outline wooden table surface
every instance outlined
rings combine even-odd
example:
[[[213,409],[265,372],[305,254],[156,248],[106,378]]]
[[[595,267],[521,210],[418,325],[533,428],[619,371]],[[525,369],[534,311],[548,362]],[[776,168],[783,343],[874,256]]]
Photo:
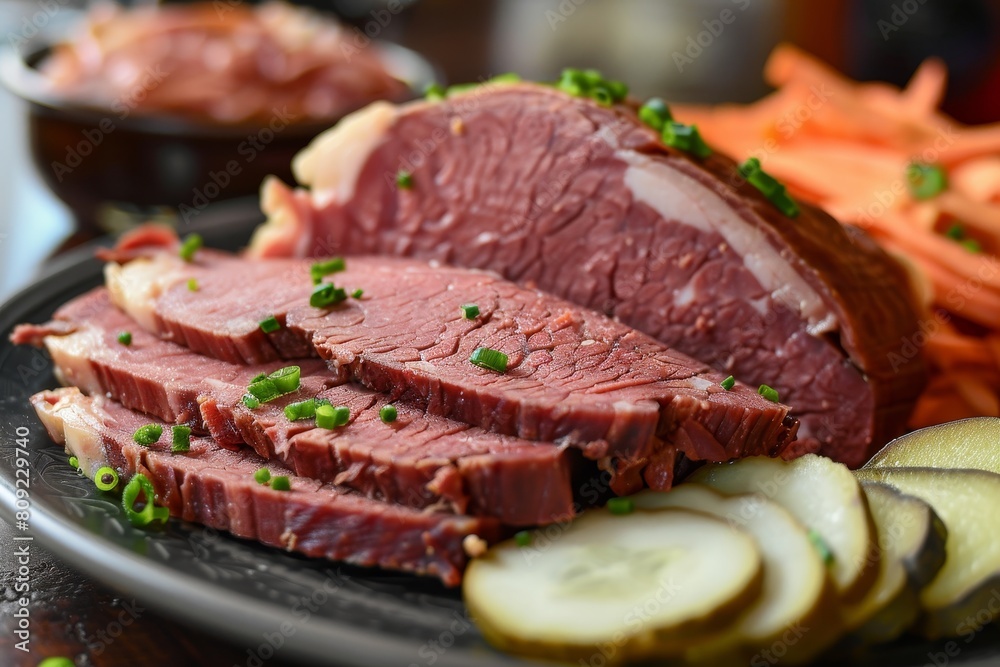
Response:
[[[247,665],[247,648],[231,644],[173,621],[142,607],[142,603],[112,590],[68,566],[46,551],[36,541],[31,545],[30,652],[26,653],[15,647],[19,639],[15,634],[17,619],[13,615],[20,595],[15,588],[18,567],[13,545],[14,530],[9,524],[0,521],[0,634],[0,667],[34,667],[46,657],[63,656],[73,659],[78,667],[226,667]],[[282,660],[280,654],[266,662],[267,667],[286,667],[292,663]]]

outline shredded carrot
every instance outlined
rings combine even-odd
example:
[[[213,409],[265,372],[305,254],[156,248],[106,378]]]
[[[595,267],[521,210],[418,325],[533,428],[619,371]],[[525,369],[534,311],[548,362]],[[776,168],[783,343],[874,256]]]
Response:
[[[937,323],[925,336],[922,349],[933,376],[918,401],[909,425],[915,428],[976,415],[1000,415],[1000,132],[1000,124],[966,127],[938,111],[948,82],[945,64],[933,58],[922,63],[903,90],[883,83],[858,83],[791,45],[776,47],[764,68],[764,79],[777,89],[759,101],[745,106],[735,105],[674,107],[674,115],[684,122],[696,122],[705,139],[738,158],[757,156],[769,172],[784,181],[793,195],[820,205],[845,223],[861,227],[905,265],[927,310],[924,321]],[[913,162],[936,164],[946,170],[947,188],[929,199],[916,200],[907,188],[906,167]],[[971,322],[985,330],[979,334],[967,334],[954,322]]]

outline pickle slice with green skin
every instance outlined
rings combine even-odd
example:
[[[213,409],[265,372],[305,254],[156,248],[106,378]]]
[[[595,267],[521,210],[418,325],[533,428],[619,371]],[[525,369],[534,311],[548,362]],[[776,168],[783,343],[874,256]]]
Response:
[[[801,664],[814,658],[841,636],[835,589],[825,564],[813,544],[805,527],[781,506],[762,497],[749,495],[728,497],[700,484],[683,484],[667,492],[646,491],[631,497],[636,507],[641,509],[678,508],[707,512],[744,530],[754,537],[762,554],[764,566],[763,590],[760,598],[746,608],[745,613],[728,627],[720,627],[719,635],[687,652],[685,661],[694,664],[748,664],[752,655],[780,641],[787,647],[781,661],[785,664]],[[794,642],[786,640],[790,629],[795,638]]]
[[[893,641],[914,624],[919,614],[919,590],[931,581],[944,564],[947,531],[939,518],[926,502],[881,483],[862,482],[878,533],[878,543],[881,554],[881,566],[879,576],[870,592],[859,602],[844,607],[841,614],[848,633],[840,645],[845,649]]]
[[[996,509],[1000,501],[1000,475],[986,471],[927,468],[867,468],[855,472],[860,479],[889,484],[906,494],[918,497],[929,504],[947,527],[946,556],[944,564],[933,580],[920,591],[920,602],[923,613],[917,627],[924,635],[932,639],[957,636],[968,633],[970,619],[975,619],[978,612],[991,606],[1000,580],[1000,541],[995,538],[1000,532],[1000,514]]]
[[[496,546],[468,566],[462,592],[470,613],[488,640],[503,651],[575,662],[600,655],[608,666],[634,660],[674,656],[731,622],[760,595],[763,577],[761,556],[753,537],[708,514],[677,509],[650,511],[640,510],[620,516],[602,509],[589,511],[570,524],[533,531],[531,540],[509,540]]]
[[[732,463],[708,465],[698,470],[690,477],[690,481],[707,485],[727,495],[759,494],[781,505],[807,528],[815,531],[824,546],[832,552],[831,575],[842,602],[853,603],[863,598],[873,585],[879,571],[876,531],[863,490],[848,468],[825,457],[809,454],[790,461],[761,457],[749,457]]]

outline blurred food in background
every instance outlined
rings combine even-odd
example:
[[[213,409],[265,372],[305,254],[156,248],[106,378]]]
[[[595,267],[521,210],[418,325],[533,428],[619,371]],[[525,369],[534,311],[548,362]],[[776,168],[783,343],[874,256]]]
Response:
[[[85,105],[126,113],[130,102],[138,115],[162,114],[218,123],[267,122],[276,106],[299,122],[331,121],[376,99],[401,100],[409,96],[409,87],[388,71],[378,49],[356,48],[348,31],[329,16],[274,1],[255,7],[223,1],[209,4],[150,6],[127,10],[111,5],[97,5],[84,22],[37,65],[51,92]],[[144,79],[149,81],[139,96],[135,91]]]

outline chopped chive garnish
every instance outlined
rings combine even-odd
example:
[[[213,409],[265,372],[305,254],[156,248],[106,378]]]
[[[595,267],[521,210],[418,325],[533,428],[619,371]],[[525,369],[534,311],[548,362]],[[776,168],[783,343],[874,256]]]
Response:
[[[970,239],[965,239],[959,242],[966,250],[972,253],[978,253],[982,252],[982,248],[980,243],[974,239],[968,238]]]
[[[297,390],[300,384],[301,370],[300,366],[288,366],[275,371],[268,376],[268,379],[272,381],[279,392],[283,394],[290,393]]]
[[[933,197],[939,194],[947,188],[948,184],[947,176],[941,165],[915,162],[907,166],[906,177],[910,193],[914,199],[925,200]]]
[[[280,330],[281,326],[278,320],[272,315],[261,321],[259,324],[260,329],[267,334]]]
[[[254,477],[255,481],[259,484],[265,484],[271,479],[271,475],[269,469],[265,468],[261,468],[254,472]]]
[[[411,173],[404,170],[397,171],[396,180],[396,184],[401,189],[411,189],[413,185],[413,177]]]
[[[198,281],[194,278],[190,278],[187,282],[187,287],[189,291],[196,292],[199,290],[199,286]]]
[[[641,121],[645,124],[658,132],[662,132],[664,125],[673,120],[672,114],[664,101],[659,98],[651,98],[640,108],[638,114]]]
[[[160,438],[162,434],[162,426],[158,424],[148,424],[137,429],[133,435],[134,442],[144,446],[148,446],[157,442]]]
[[[704,141],[695,125],[687,125],[672,121],[666,121],[661,132],[661,139],[667,145],[694,155],[699,158],[707,158],[714,152]]]
[[[324,308],[346,300],[347,296],[345,289],[337,287],[330,283],[321,283],[315,287],[310,297],[310,306],[318,308]]]
[[[172,439],[171,452],[178,453],[188,452],[190,449],[190,443],[191,427],[184,425],[176,425],[172,427]]]
[[[78,469],[80,467],[78,458],[75,456],[71,456],[68,460],[69,464],[74,468]]]
[[[720,382],[720,385],[727,391],[731,390],[735,384],[735,378],[731,375],[726,378]]]
[[[179,255],[185,262],[191,262],[195,254],[203,245],[203,238],[197,233],[187,235],[180,246]]]
[[[507,372],[508,355],[500,351],[485,347],[481,347],[474,350],[470,358],[470,362],[474,365],[501,373]]]
[[[357,288],[359,289],[355,289],[351,294],[351,297],[355,299],[361,299],[364,293],[363,289]]]
[[[786,187],[779,181],[762,169],[758,158],[749,158],[739,166],[739,172],[746,180],[766,197],[776,208],[789,217],[796,217],[799,213],[799,208],[796,202],[788,195]]]
[[[291,403],[284,408],[284,413],[287,419],[294,421],[303,419],[307,419],[315,417],[317,405],[317,400],[313,398],[298,402]]]
[[[122,503],[126,516],[132,525],[139,527],[145,527],[157,520],[165,522],[169,517],[169,511],[165,508],[155,506],[155,490],[149,479],[144,474],[139,473],[134,475],[123,490]],[[145,498],[145,504],[142,510],[135,510],[135,503],[141,492]]]
[[[127,331],[123,331],[117,335],[117,339],[119,343],[125,346],[130,346],[132,342],[132,336],[131,332]]]
[[[260,402],[268,402],[278,397],[281,393],[277,388],[273,380],[269,378],[264,379],[251,383],[248,388],[248,393]]]
[[[437,83],[430,83],[424,90],[424,98],[430,101],[440,101],[446,98],[446,89],[441,85]]]
[[[975,239],[967,237],[964,227],[958,223],[954,223],[948,228],[944,234],[948,238],[955,241],[964,247],[968,251],[972,253],[978,253],[982,251],[981,244]]]
[[[289,491],[291,488],[290,479],[286,476],[275,476],[271,478],[270,485],[273,490],[280,491]]]
[[[526,530],[517,532],[514,536],[515,544],[519,547],[526,547],[530,545],[533,540],[533,536],[531,532]]]
[[[603,106],[609,106],[614,103],[622,101],[628,95],[628,87],[623,82],[605,79],[599,71],[591,69],[583,70],[572,68],[567,68],[562,71],[561,77],[554,87],[572,96],[590,98]]]
[[[808,537],[810,541],[819,554],[824,564],[829,565],[833,563],[834,559],[834,555],[828,544],[822,536],[814,529],[808,529]]]
[[[779,402],[779,394],[777,390],[765,384],[761,384],[758,389],[758,394],[767,400],[775,403]]]
[[[119,479],[117,472],[112,468],[108,466],[103,466],[96,471],[94,479],[95,486],[102,491],[111,491],[118,485]]]
[[[267,378],[267,373],[262,372],[253,377],[250,381],[250,385],[251,384],[258,382]]]
[[[632,513],[635,508],[634,502],[631,498],[625,497],[618,497],[609,499],[606,505],[609,512],[615,515],[623,515]]]
[[[45,659],[38,663],[37,667],[75,667],[75,662],[70,658],[59,656],[61,657],[50,657]]]
[[[344,271],[346,268],[346,263],[343,257],[333,257],[325,261],[313,263],[310,268],[310,274],[314,284],[319,284],[326,275]]]
[[[387,404],[380,409],[379,416],[382,422],[387,423],[392,423],[397,419],[398,413],[396,407],[391,404]]]
[[[465,319],[472,320],[478,317],[480,313],[480,310],[477,304],[464,304],[459,307],[462,312],[462,317]]]
[[[317,427],[327,429],[333,429],[344,425],[348,423],[350,415],[350,410],[345,406],[334,406],[327,404],[317,406],[315,415]]]
[[[248,393],[241,398],[242,402],[247,408],[252,410],[258,408],[260,404],[260,400],[253,395]]]

